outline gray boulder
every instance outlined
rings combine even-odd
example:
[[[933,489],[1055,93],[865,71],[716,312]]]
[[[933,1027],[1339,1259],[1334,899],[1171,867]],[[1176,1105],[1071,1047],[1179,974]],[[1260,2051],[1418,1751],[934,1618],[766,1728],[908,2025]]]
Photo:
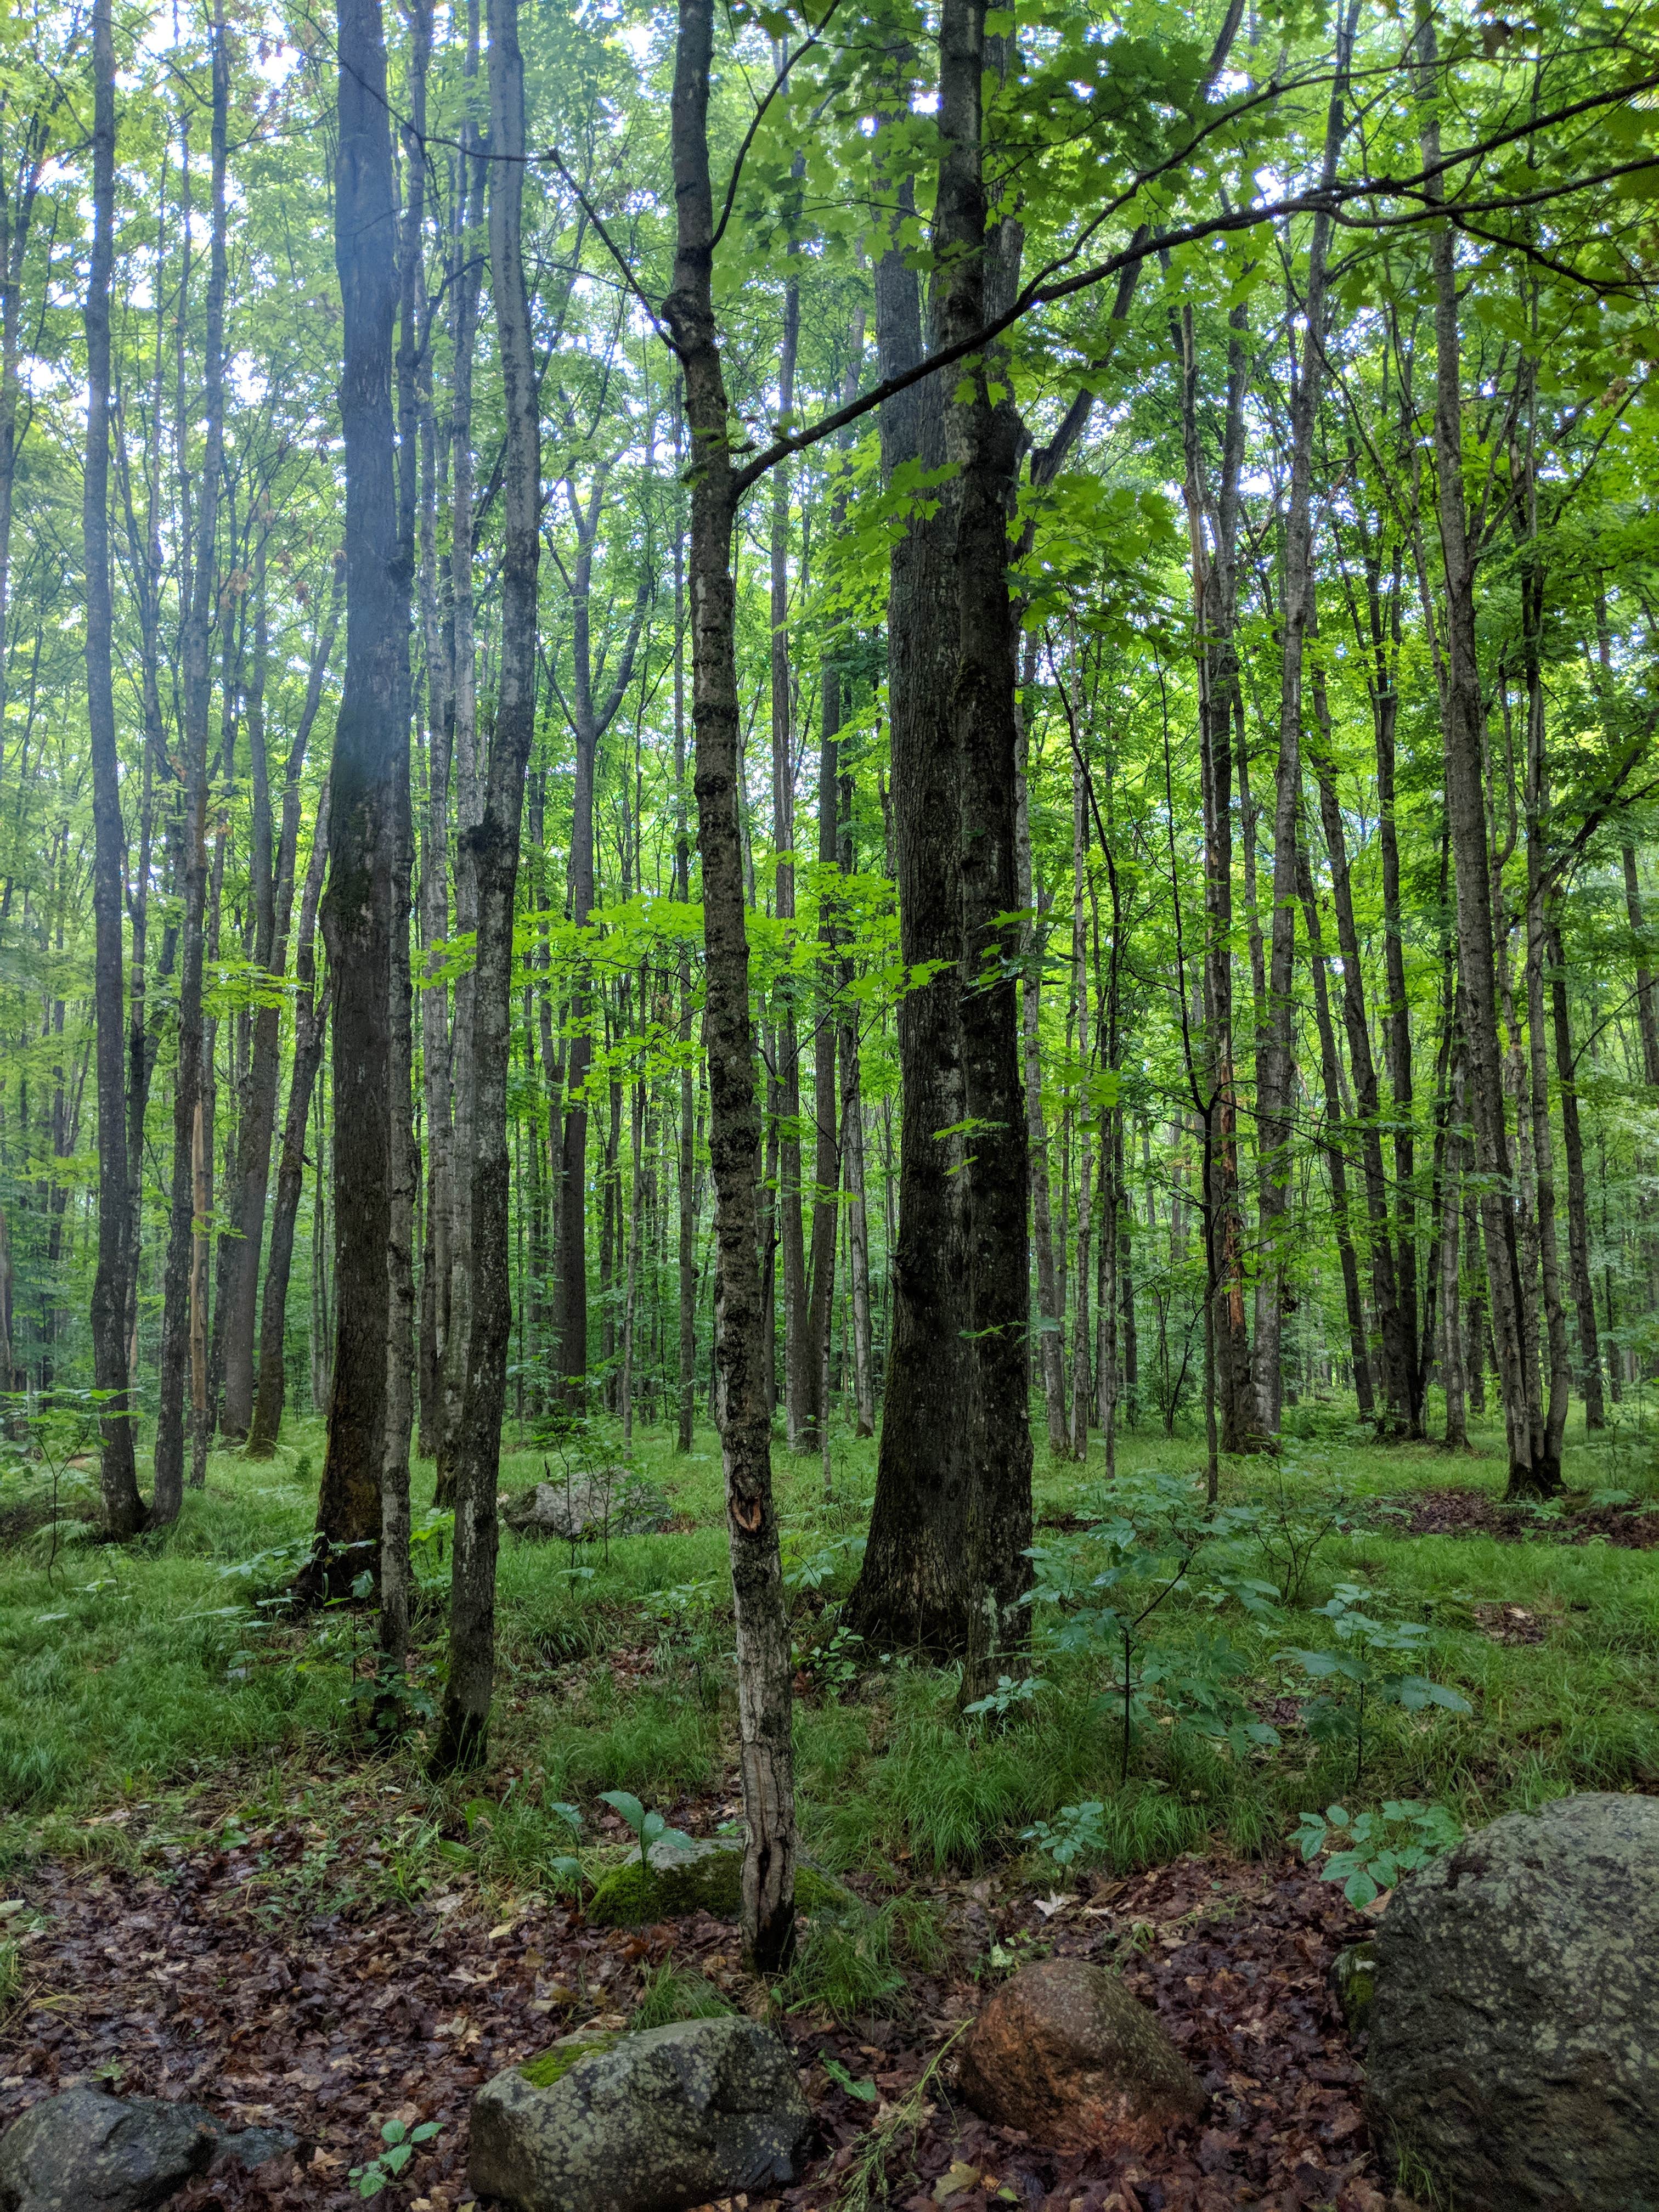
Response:
[[[614,1537],[655,1532],[664,1528],[669,1517],[668,1500],[661,1492],[627,1468],[615,1467],[562,1480],[541,1481],[526,1489],[502,1493],[499,1510],[505,1524],[523,1539],[574,1542],[608,1534]]]
[[[297,2138],[281,2128],[231,2131],[198,2105],[142,2097],[121,2099],[87,2085],[43,2100],[28,2109],[0,2139],[0,2212],[152,2212],[204,2172],[233,2163],[251,2168],[298,2148]]]
[[[498,2197],[519,2212],[675,2212],[742,2193],[769,2195],[791,2183],[811,2118],[790,2055],[775,2033],[751,2019],[737,2016],[685,2021],[615,2038],[570,2037],[538,2061],[498,2074],[476,2095],[471,2110],[469,2181],[479,2196]]]
[[[1534,1814],[1505,1815],[1401,1885],[1379,1923],[1367,2065],[1372,2124],[1385,2152],[1426,2171],[1463,2212],[1659,2212],[1659,1800],[1607,1794],[1568,1797]]]

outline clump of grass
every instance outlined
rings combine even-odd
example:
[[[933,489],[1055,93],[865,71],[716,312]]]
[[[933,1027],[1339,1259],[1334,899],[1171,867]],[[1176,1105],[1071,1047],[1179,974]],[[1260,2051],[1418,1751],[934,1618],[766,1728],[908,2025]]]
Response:
[[[729,2016],[737,2009],[714,1984],[700,1973],[678,1966],[672,1959],[647,1972],[641,1996],[630,2016],[630,2028],[642,2030],[680,2021]]]
[[[841,2021],[855,2016],[903,2011],[907,2002],[905,1978],[892,1954],[897,1929],[896,1900],[890,1899],[873,1911],[859,1905],[844,1912],[817,1914],[802,1931],[794,1965],[775,1987],[775,2000],[785,2012],[823,2010]]]

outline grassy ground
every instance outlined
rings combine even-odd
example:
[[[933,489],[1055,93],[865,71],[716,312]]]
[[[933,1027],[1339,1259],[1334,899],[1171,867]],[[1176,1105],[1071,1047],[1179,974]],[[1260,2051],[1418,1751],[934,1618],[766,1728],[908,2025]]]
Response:
[[[1220,1632],[1244,1668],[1231,1688],[1280,1725],[1281,1742],[1237,1750],[1154,1710],[1132,1731],[1127,1781],[1110,1652],[1040,1650],[1042,1689],[1000,1723],[959,1720],[953,1676],[899,1656],[879,1662],[836,1637],[836,1599],[851,1583],[874,1478],[873,1446],[837,1445],[833,1498],[825,1500],[818,1463],[775,1455],[801,1662],[796,1738],[803,1825],[809,1855],[828,1871],[867,1874],[901,1893],[908,1877],[1031,1853],[1020,1832],[1087,1800],[1103,1808],[1085,1857],[1127,1870],[1221,1838],[1247,1854],[1277,1848],[1306,1807],[1408,1796],[1445,1802],[1468,1824],[1571,1789],[1659,1786],[1659,1578],[1651,1553],[1607,1546],[1404,1535],[1385,1508],[1426,1487],[1502,1488],[1497,1437],[1457,1462],[1433,1449],[1367,1447],[1333,1411],[1300,1413],[1280,1460],[1229,1466],[1223,1501],[1317,1524],[1340,1494],[1352,1522],[1316,1547],[1296,1607],[1258,1621],[1227,1594],[1241,1577],[1284,1583],[1284,1560],[1256,1530],[1209,1546],[1148,1630],[1177,1671]],[[0,1871],[39,1853],[118,1854],[307,1808],[319,1827],[315,1881],[329,1882],[330,1836],[349,1808],[354,1865],[404,1898],[462,1869],[506,1893],[536,1887],[570,1838],[555,1802],[581,1806],[593,1837],[599,1791],[617,1788],[702,1822],[734,1813],[729,1613],[717,1443],[702,1432],[687,1459],[647,1432],[637,1457],[687,1528],[577,1548],[502,1540],[497,1714],[489,1771],[441,1789],[423,1777],[417,1739],[388,1759],[370,1754],[351,1663],[372,1626],[350,1610],[295,1625],[276,1605],[312,1522],[321,1436],[299,1426],[273,1463],[217,1454],[175,1530],[123,1549],[39,1534],[0,1554]],[[1316,1745],[1296,1717],[1310,1686],[1285,1650],[1334,1645],[1323,1604],[1340,1584],[1363,1585],[1371,1615],[1428,1628],[1413,1667],[1462,1693],[1471,1712],[1376,1713],[1358,1782],[1352,1744]],[[1628,1425],[1612,1443],[1574,1439],[1567,1474],[1583,1489],[1655,1492],[1651,1443]],[[442,1532],[420,1547],[424,1680],[442,1659]],[[1073,1516],[1101,1474],[1038,1455],[1039,1516]],[[1128,1438],[1123,1472],[1195,1476],[1202,1457],[1192,1441]],[[503,1465],[509,1486],[543,1473],[539,1453],[513,1452]],[[1521,1607],[1530,1643],[1500,1642],[1502,1606]],[[1039,1531],[1092,1567],[1086,1534]]]

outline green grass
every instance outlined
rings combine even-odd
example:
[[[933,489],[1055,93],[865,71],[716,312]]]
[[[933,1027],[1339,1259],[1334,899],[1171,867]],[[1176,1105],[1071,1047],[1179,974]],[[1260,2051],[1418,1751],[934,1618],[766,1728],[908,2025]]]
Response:
[[[666,1807],[684,1793],[732,1792],[735,1722],[719,1449],[703,1431],[686,1459],[660,1434],[640,1438],[637,1462],[693,1525],[682,1532],[572,1547],[502,1541],[498,1700],[489,1771],[445,1790],[426,1782],[413,1749],[374,1764],[347,1692],[351,1649],[368,1627],[347,1613],[305,1623],[261,1620],[257,1600],[281,1589],[313,1522],[321,1433],[302,1425],[274,1463],[218,1453],[175,1529],[122,1549],[39,1535],[0,1556],[0,1863],[40,1849],[121,1852],[126,1828],[93,1817],[149,1805],[149,1824],[270,1820],[302,1801],[328,1826],[329,1806],[374,1776],[374,1881],[383,1896],[415,1894],[462,1863],[506,1891],[534,1887],[571,1839],[547,1805],[621,1787]],[[1325,1501],[1340,1490],[1374,1522],[1328,1538],[1310,1565],[1302,1613],[1264,1632],[1224,1607],[1225,1631],[1249,1656],[1252,1696],[1300,1694],[1308,1686],[1275,1656],[1285,1645],[1328,1642],[1328,1624],[1305,1616],[1340,1581],[1364,1583],[1393,1616],[1430,1624],[1424,1670],[1463,1692],[1473,1713],[1379,1716],[1357,1792],[1349,1754],[1287,1730],[1281,1749],[1240,1759],[1182,1727],[1137,1729],[1127,1784],[1117,1784],[1123,1741],[1104,1660],[1042,1657],[1047,1690],[1002,1727],[963,1726],[951,1674],[899,1661],[798,1703],[795,1737],[805,1848],[829,1872],[870,1874],[894,1887],[1024,1851],[1019,1832],[1070,1803],[1102,1802],[1100,1861],[1124,1870],[1223,1839],[1244,1854],[1276,1849],[1305,1806],[1402,1794],[1445,1800],[1470,1824],[1573,1789],[1648,1786],[1659,1779],[1659,1583],[1650,1555],[1597,1545],[1401,1537],[1375,1503],[1452,1484],[1502,1492],[1498,1436],[1485,1431],[1471,1456],[1356,1442],[1346,1411],[1301,1407],[1279,1460],[1230,1463],[1224,1499]],[[837,1443],[836,1500],[825,1504],[817,1461],[774,1456],[787,1565],[802,1648],[823,1649],[874,1486],[874,1446]],[[831,2009],[892,1971],[921,1941],[822,1917],[805,1954]],[[1656,1492],[1651,1442],[1633,1421],[1607,1440],[1571,1437],[1565,1471],[1577,1486]],[[1158,1633],[1177,1645],[1217,1617],[1200,1592],[1217,1565],[1262,1575],[1272,1565],[1250,1538],[1197,1570],[1194,1591],[1170,1601]],[[1067,1512],[1098,1476],[1038,1451],[1038,1514]],[[1199,1444],[1144,1435],[1124,1439],[1122,1467],[1197,1474]],[[1548,1626],[1540,1644],[1500,1645],[1482,1631],[1474,1607],[1497,1601],[1524,1607]],[[435,1561],[422,1631],[441,1660],[445,1589]],[[508,1452],[504,1484],[540,1478],[541,1453]]]

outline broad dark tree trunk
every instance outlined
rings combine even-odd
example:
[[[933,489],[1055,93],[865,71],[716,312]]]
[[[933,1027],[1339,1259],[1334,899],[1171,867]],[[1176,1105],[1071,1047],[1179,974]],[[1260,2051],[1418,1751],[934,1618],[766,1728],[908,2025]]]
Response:
[[[714,0],[681,0],[671,118],[678,235],[673,284],[662,309],[683,373],[693,453],[690,550],[696,769],[705,921],[706,1030],[716,1207],[715,1359],[737,1636],[741,1769],[747,1837],[742,1881],[744,1948],[757,1972],[781,1971],[794,1951],[794,1831],[790,1644],[771,1479],[768,1324],[757,1253],[759,1143],[738,785],[739,726],[732,538],[740,486],[732,467],[730,418],[713,301],[714,210],[709,171],[708,122]]]
[[[526,774],[535,728],[538,587],[540,539],[540,452],[538,398],[521,242],[526,109],[516,0],[489,0],[489,74],[493,162],[489,195],[489,245],[506,422],[500,672],[480,822],[469,832],[478,905],[473,1012],[474,1097],[471,1172],[472,1282],[467,1376],[456,1470],[449,1665],[434,1758],[440,1771],[477,1763],[486,1753],[495,1659],[495,1602],[500,1447],[511,1327],[509,1154],[506,1133],[514,912]]]
[[[915,514],[892,551],[888,623],[888,699],[893,772],[893,865],[898,891],[901,953],[906,964],[935,963],[933,980],[902,998],[896,1014],[902,1093],[896,1245],[890,1256],[892,1308],[877,1487],[864,1565],[846,1609],[850,1626],[877,1646],[962,1651],[968,1634],[967,1527],[970,1464],[964,1410],[968,1386],[965,1144],[960,1014],[959,783],[951,704],[956,674],[957,620],[953,559],[959,486],[946,480],[932,515]],[[921,280],[896,244],[879,256],[874,282],[879,373],[884,379],[912,368],[924,354]],[[944,392],[932,378],[882,405],[879,427],[884,475],[914,465],[935,474],[946,465]]]
[[[398,303],[398,233],[386,92],[386,52],[379,0],[340,0],[337,15],[339,133],[336,180],[336,256],[344,311],[341,414],[345,447],[346,672],[337,722],[331,786],[329,876],[321,915],[333,992],[333,1155],[336,1339],[327,1441],[317,1519],[319,1564],[328,1546],[355,1547],[328,1565],[331,1584],[344,1584],[377,1558],[386,1427],[392,1160],[391,1148],[392,854],[400,755],[406,745],[408,574],[401,567],[392,394],[392,331]]]
[[[111,1536],[130,1537],[143,1522],[128,1397],[127,1291],[131,1261],[126,1109],[123,922],[125,849],[112,679],[112,611],[108,532],[111,362],[110,296],[113,251],[116,140],[115,60],[110,0],[100,0],[94,13],[94,238],[85,308],[88,392],[83,501],[88,726],[92,756],[94,842],[95,1012],[99,1151],[98,1257],[91,1311],[94,1385],[100,1396],[100,1490],[104,1523]],[[10,1388],[9,1275],[0,1285],[1,1388]],[[0,1263],[3,1262],[4,1228],[0,1223]]]

